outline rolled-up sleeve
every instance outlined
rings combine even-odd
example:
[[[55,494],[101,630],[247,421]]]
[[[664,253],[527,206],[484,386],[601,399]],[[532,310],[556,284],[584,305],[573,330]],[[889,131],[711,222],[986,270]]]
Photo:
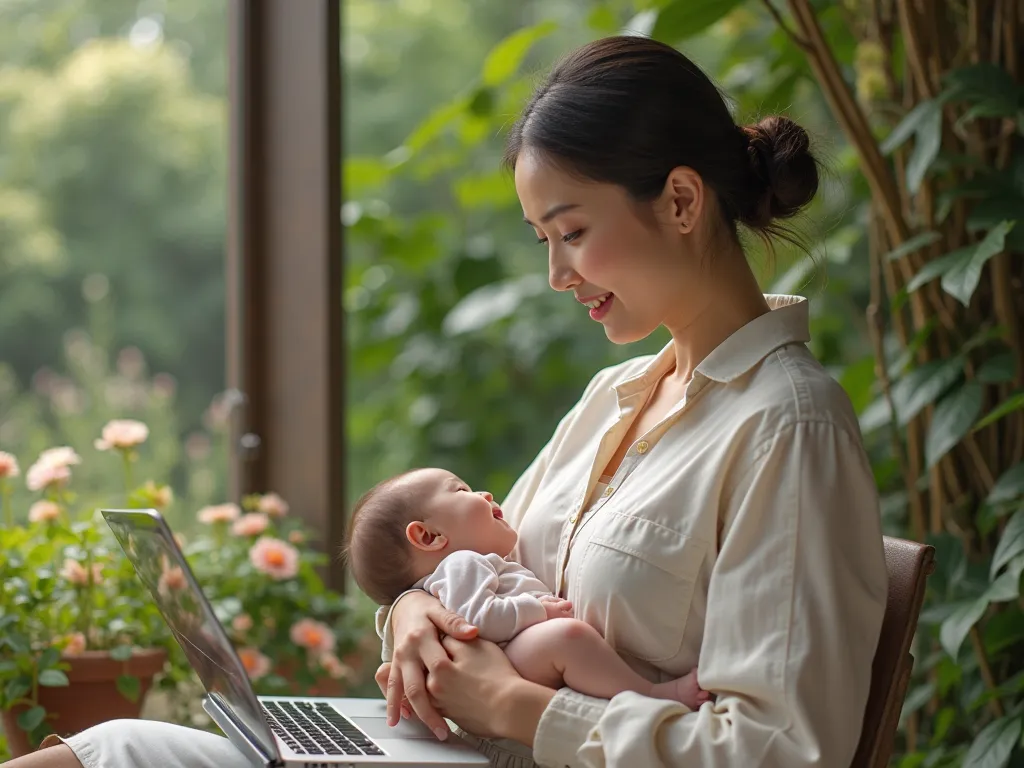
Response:
[[[827,419],[796,421],[783,427],[755,448],[722,508],[719,547],[709,586],[705,626],[698,670],[699,683],[718,697],[695,712],[673,701],[651,699],[628,691],[605,701],[564,689],[558,692],[541,718],[534,738],[535,759],[544,766],[734,768],[802,768],[849,765],[856,749],[870,684],[871,666],[885,608],[887,587],[877,491],[860,439]]]

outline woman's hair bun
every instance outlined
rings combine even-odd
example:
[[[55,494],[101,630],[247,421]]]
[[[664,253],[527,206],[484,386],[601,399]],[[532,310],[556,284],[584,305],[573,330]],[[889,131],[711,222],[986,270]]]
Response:
[[[743,126],[741,130],[747,139],[747,153],[754,182],[748,199],[749,203],[740,212],[740,221],[755,229],[769,229],[773,220],[792,217],[811,201],[817,191],[819,182],[818,165],[810,150],[809,136],[803,128],[788,118],[780,116],[769,116],[753,125]]]

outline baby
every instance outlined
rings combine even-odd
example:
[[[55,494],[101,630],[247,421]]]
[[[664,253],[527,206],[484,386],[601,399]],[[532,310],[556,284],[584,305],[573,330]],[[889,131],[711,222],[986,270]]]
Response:
[[[529,569],[507,559],[517,542],[517,532],[505,521],[501,510],[488,492],[473,492],[466,483],[447,470],[432,468],[410,471],[377,485],[360,499],[352,515],[346,552],[353,576],[360,588],[379,604],[388,605],[409,588],[422,588],[478,629],[479,637],[500,644],[517,672],[527,680],[555,689],[564,685],[587,695],[608,699],[624,691],[678,701],[694,711],[711,696],[699,687],[695,670],[678,679],[654,684],[633,671],[593,627],[572,617],[571,603],[554,595]]]

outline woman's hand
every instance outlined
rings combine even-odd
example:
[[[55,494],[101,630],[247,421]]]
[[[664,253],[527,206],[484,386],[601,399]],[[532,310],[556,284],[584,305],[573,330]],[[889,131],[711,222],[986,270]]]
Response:
[[[502,649],[488,641],[479,640],[467,643],[449,636],[441,641],[447,658],[431,668],[427,681],[427,690],[441,711],[465,730],[477,736],[510,738],[531,746],[539,718],[556,691],[524,680],[515,670]]]
[[[474,640],[478,630],[470,625],[460,616],[442,607],[438,600],[426,592],[412,592],[393,607],[391,619],[394,638],[394,651],[391,665],[384,676],[386,664],[377,671],[376,680],[387,699],[387,722],[391,725],[398,724],[404,701],[441,741],[449,735],[448,725],[431,700],[427,689],[426,676],[440,666],[450,664],[451,660],[439,641],[439,633],[464,640]]]

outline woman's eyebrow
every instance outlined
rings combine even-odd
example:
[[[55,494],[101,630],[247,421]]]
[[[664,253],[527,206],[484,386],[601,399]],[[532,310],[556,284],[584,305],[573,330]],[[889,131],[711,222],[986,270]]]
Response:
[[[541,223],[547,223],[557,216],[564,212],[580,207],[579,204],[571,203],[562,203],[554,206],[545,214],[541,217]],[[529,219],[524,216],[524,222],[532,226],[536,226]]]

